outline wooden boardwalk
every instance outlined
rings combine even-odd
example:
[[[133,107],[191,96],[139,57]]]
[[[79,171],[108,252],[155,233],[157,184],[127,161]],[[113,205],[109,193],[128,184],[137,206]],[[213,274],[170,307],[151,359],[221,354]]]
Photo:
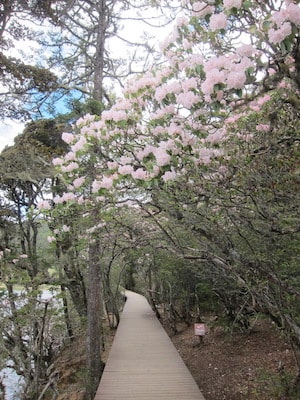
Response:
[[[126,291],[127,299],[111,350],[94,400],[205,400],[187,368],[144,297],[135,293]]]

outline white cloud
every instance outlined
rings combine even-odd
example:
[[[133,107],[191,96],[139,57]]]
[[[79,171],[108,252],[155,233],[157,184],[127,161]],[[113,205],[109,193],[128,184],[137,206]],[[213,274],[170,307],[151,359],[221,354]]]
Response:
[[[5,148],[3,147],[8,146],[13,145],[14,141],[14,138],[23,131],[24,127],[23,123],[8,120],[6,121],[1,121],[0,124],[0,152]]]

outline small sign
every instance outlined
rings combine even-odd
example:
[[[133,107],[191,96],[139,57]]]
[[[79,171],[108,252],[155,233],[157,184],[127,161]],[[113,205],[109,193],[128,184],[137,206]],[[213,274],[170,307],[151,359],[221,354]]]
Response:
[[[195,323],[194,326],[194,334],[198,336],[204,336],[206,333],[206,325],[202,323]]]

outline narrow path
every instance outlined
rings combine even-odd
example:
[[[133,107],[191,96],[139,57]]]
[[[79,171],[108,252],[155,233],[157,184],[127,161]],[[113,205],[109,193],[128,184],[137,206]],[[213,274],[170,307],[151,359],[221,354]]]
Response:
[[[126,290],[127,299],[122,315],[98,390],[95,399],[96,400],[204,400],[203,396],[177,351],[153,312],[145,297]]]

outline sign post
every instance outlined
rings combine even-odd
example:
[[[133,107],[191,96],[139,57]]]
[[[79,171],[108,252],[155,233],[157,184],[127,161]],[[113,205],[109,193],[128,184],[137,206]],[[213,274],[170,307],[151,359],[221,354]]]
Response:
[[[194,334],[199,337],[199,341],[202,342],[203,342],[203,339],[207,331],[206,326],[204,323],[195,323],[194,326]]]

